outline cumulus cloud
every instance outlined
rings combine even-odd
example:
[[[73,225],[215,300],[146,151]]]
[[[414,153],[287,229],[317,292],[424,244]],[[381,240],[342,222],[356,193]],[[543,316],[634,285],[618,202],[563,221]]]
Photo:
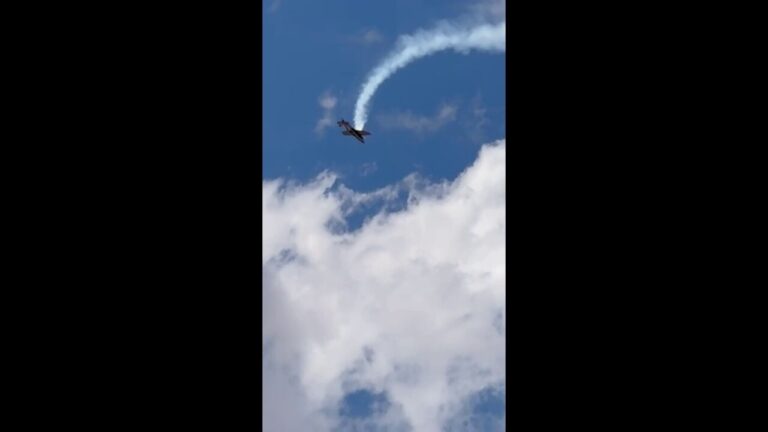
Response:
[[[432,117],[415,115],[409,111],[399,113],[381,114],[377,118],[381,126],[388,129],[401,129],[410,130],[419,133],[432,132],[436,131],[451,122],[455,120],[458,106],[444,103]]]
[[[455,180],[431,184],[412,175],[395,185],[369,193],[359,193],[342,186],[335,174],[326,171],[306,185],[279,180],[263,181],[263,231],[264,425],[266,432],[325,431],[353,428],[339,416],[339,406],[345,395],[360,388],[387,397],[386,410],[373,418],[354,420],[359,424],[387,425],[392,430],[438,432],[466,410],[467,401],[486,388],[504,385],[505,310],[505,140],[483,146],[476,161]],[[356,231],[344,229],[346,216],[363,202],[394,199],[396,189],[407,191],[407,206],[396,212],[381,210]]]
[[[321,135],[325,128],[332,126],[334,119],[333,117],[334,113],[333,111],[337,103],[337,98],[329,91],[324,92],[318,100],[318,102],[323,111],[322,117],[317,122],[315,128],[315,134]]]

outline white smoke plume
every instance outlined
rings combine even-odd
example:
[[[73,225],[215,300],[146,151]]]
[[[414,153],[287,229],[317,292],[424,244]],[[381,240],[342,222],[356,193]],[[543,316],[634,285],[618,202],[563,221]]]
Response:
[[[495,24],[481,24],[472,26],[460,25],[444,22],[437,25],[433,30],[421,30],[411,35],[404,35],[399,38],[395,49],[377,66],[370,73],[362,87],[355,106],[354,121],[356,129],[363,129],[367,121],[369,104],[371,99],[379,86],[397,70],[422,57],[447,49],[453,49],[462,53],[466,53],[473,49],[494,52],[504,52],[506,47],[506,21]]]

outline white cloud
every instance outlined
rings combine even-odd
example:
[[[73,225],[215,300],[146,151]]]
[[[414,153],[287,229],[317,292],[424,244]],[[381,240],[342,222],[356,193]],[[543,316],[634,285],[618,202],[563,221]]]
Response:
[[[401,129],[410,130],[418,133],[433,132],[438,130],[456,119],[457,106],[450,104],[443,104],[432,117],[415,115],[409,111],[405,112],[397,113],[382,114],[377,117],[379,124],[383,127],[389,129]]]
[[[406,421],[414,431],[435,432],[462,411],[466,398],[486,387],[504,382],[505,216],[505,141],[484,146],[474,164],[454,181],[427,185],[410,176],[398,184],[366,195],[337,185],[336,175],[326,172],[308,184],[292,184],[279,180],[263,181],[264,366],[265,431],[329,431],[337,421],[337,407],[345,392],[360,387],[386,393],[393,408],[379,420],[395,426]],[[374,199],[391,200],[397,187],[410,194],[406,209],[395,213],[381,212],[354,233],[331,228],[340,224],[351,206]]]
[[[323,132],[325,128],[332,126],[334,121],[333,112],[338,100],[330,91],[327,91],[319,97],[318,102],[323,111],[322,117],[317,122],[315,128],[315,133],[319,135]]]

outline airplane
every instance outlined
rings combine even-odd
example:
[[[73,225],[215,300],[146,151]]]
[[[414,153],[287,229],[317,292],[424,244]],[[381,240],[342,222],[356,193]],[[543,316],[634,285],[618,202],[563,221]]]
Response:
[[[341,127],[345,129],[342,133],[344,135],[350,135],[354,137],[362,143],[364,143],[364,139],[363,137],[367,135],[371,135],[371,133],[363,130],[357,130],[353,128],[350,124],[343,119],[342,119],[336,123]]]

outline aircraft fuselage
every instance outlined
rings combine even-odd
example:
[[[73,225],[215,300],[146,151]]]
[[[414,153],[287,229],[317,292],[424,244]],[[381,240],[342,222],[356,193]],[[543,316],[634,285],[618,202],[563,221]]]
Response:
[[[364,143],[364,135],[370,135],[370,133],[366,131],[362,130],[357,130],[352,127],[349,123],[342,119],[342,120],[336,123],[340,126],[345,129],[341,134],[347,135],[351,135],[362,143]]]

